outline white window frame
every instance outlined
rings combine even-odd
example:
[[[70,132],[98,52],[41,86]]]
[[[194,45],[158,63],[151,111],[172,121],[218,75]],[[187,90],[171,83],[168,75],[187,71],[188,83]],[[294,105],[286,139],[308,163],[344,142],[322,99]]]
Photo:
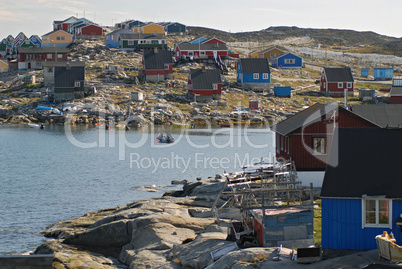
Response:
[[[74,84],[75,87],[81,87],[81,82],[80,81],[76,81]]]
[[[47,54],[47,59],[52,59],[53,58],[53,54]]]
[[[253,75],[253,79],[259,79],[259,73],[254,73]]]
[[[127,43],[128,46],[133,46],[134,44],[134,40],[128,40]]]
[[[189,56],[193,56],[194,54],[194,52],[193,51],[189,51],[188,54]]]
[[[169,70],[169,64],[164,64],[164,68],[165,70]]]
[[[60,59],[64,58],[63,57],[63,55],[61,54],[57,54],[57,58]]]
[[[268,79],[269,77],[268,73],[263,73],[263,79]]]
[[[200,51],[200,55],[205,55],[205,51]]]
[[[295,64],[295,59],[285,59],[284,63],[287,64]]]
[[[312,154],[315,155],[326,155],[327,153],[327,138],[325,137],[313,137],[312,140]],[[325,152],[316,151],[314,143],[316,139],[323,139],[324,143],[324,145],[322,146],[321,144],[321,148],[323,147],[324,151]]]
[[[212,83],[212,87],[214,91],[218,90],[218,86],[215,82],[213,85]]]
[[[347,88],[352,88],[352,82],[347,82]]]
[[[343,88],[343,82],[338,82],[338,88]]]
[[[367,228],[387,228],[392,229],[392,200],[388,199],[381,199],[373,197],[363,197],[362,202],[362,229]],[[376,203],[375,213],[376,215],[376,223],[366,223],[366,202],[370,200],[374,200]],[[379,221],[379,213],[380,215],[379,206],[379,202],[380,200],[384,201],[388,201],[388,223],[380,224]]]

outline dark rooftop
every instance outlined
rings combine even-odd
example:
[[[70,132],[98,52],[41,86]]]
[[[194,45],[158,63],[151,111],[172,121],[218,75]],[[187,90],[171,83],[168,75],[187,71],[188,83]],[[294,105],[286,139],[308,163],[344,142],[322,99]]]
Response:
[[[190,69],[190,73],[193,87],[193,89],[212,89],[212,84],[215,83],[221,83],[221,75],[220,70],[216,69],[205,69],[205,72],[201,69]]]
[[[321,197],[352,198],[360,198],[364,195],[371,196],[385,196],[385,198],[402,198],[402,180],[400,180],[400,168],[402,157],[402,129],[396,129],[360,128],[356,129],[348,128],[340,128],[334,135],[328,162],[336,166],[327,165],[321,193]]]
[[[157,70],[162,70],[166,67],[163,66],[166,64],[173,64],[172,52],[169,50],[145,50],[144,53],[145,69],[148,70],[156,69]]]
[[[382,104],[380,105],[354,105],[351,107],[353,112],[363,118],[383,128],[402,128],[402,104]]]
[[[241,66],[242,73],[270,73],[269,62],[270,61],[266,58],[242,58],[238,61]]]
[[[328,82],[352,82],[354,81],[351,69],[347,67],[343,68],[324,68],[324,69]]]

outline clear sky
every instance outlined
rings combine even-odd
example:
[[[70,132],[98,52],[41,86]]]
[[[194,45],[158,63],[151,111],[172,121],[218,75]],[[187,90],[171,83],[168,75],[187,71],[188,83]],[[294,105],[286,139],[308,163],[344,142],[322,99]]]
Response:
[[[12,0],[2,0],[0,10],[0,40],[10,34],[15,37],[21,31],[28,36],[35,34],[41,36],[53,30],[52,25],[54,20],[64,20],[71,16],[84,17],[104,26],[108,26],[130,19],[158,22],[165,21],[179,22],[189,26],[201,26],[231,32],[257,31],[273,26],[295,26],[303,28],[321,28],[348,29],[360,31],[372,31],[384,35],[396,37],[402,37],[402,0],[338,0],[334,1],[322,0],[239,0],[201,0],[197,1],[187,0],[151,0],[145,1],[129,0]]]

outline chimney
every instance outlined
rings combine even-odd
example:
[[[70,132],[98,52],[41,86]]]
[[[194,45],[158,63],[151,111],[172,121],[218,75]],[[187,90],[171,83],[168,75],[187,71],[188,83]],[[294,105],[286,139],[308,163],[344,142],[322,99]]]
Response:
[[[66,70],[70,70],[70,62],[67,61],[66,64]]]
[[[206,68],[204,64],[202,67],[202,72],[206,72]]]
[[[346,109],[348,109],[348,89],[344,89],[344,104]]]

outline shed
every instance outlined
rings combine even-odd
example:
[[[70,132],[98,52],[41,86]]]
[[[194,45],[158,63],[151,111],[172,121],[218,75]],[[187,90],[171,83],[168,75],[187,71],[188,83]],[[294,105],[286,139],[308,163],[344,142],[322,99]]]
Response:
[[[393,68],[374,68],[374,80],[392,80],[393,76]]]
[[[361,71],[361,77],[368,77],[369,73],[369,68],[362,68]]]
[[[274,89],[274,95],[278,97],[291,97],[291,87],[289,86],[275,86]]]
[[[314,231],[313,225],[314,213],[312,209],[295,208],[289,207],[291,208],[273,209],[265,209],[265,213],[264,215],[262,209],[255,209],[251,211],[253,217],[255,230],[257,234],[257,239],[262,247],[275,247],[281,245],[288,248],[306,247],[314,244],[313,229]]]
[[[131,92],[131,100],[134,101],[142,101],[144,100],[144,96],[142,92]]]

